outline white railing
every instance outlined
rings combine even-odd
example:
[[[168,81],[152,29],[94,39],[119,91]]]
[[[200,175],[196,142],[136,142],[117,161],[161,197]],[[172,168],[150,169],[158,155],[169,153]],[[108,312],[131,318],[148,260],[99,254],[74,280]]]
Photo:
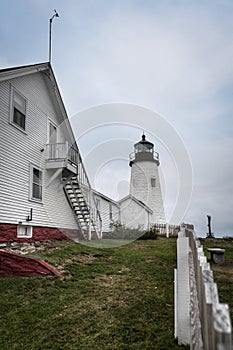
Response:
[[[214,283],[213,273],[207,260],[204,254],[203,249],[193,229],[192,225],[184,225],[181,229],[177,242],[177,268],[175,272],[175,335],[178,339],[178,344],[190,344],[190,349],[205,350],[232,350],[232,332],[230,314],[228,305],[219,302],[218,291],[216,283]]]
[[[49,160],[57,161],[62,160],[67,160],[72,163],[76,165],[78,165],[80,160],[80,157],[77,149],[69,144],[67,141],[63,143],[47,144],[46,147],[46,159]]]
[[[151,155],[152,155],[153,159],[155,159],[158,163],[159,161],[159,153],[157,152],[153,152],[146,151],[142,152],[133,152],[129,154],[129,157],[130,161],[136,160],[135,159],[136,155],[139,154],[143,153],[147,153]]]
[[[85,170],[83,167],[84,173],[77,177],[84,198],[87,204],[89,212],[90,217],[89,226],[89,239],[90,241],[92,235],[92,231],[95,231],[99,239],[102,238],[102,219],[99,211],[97,205],[93,192],[90,186],[90,185],[91,184],[87,185],[80,180],[84,180],[84,182],[89,182],[88,178],[86,176]]]

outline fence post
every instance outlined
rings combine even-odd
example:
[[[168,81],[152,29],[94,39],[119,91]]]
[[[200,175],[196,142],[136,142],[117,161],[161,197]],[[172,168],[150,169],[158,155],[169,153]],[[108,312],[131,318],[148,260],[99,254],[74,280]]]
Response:
[[[169,238],[169,225],[170,224],[166,223],[166,237]]]
[[[177,308],[175,312],[177,319],[177,330],[178,344],[180,345],[184,344],[185,345],[190,343],[190,298],[189,275],[189,238],[184,236],[184,231],[179,233],[177,241],[177,288],[176,286],[177,292]]]
[[[177,338],[178,336],[178,327],[177,322],[178,324],[177,319],[177,269],[174,269],[174,337]]]
[[[213,305],[213,316],[214,330],[214,334],[216,350],[218,346],[224,345],[226,350],[227,349],[232,349],[232,336],[231,323],[229,311],[229,306],[226,304],[222,304],[218,303],[218,304]]]
[[[233,350],[232,345],[232,332],[230,314],[228,305],[219,303],[217,284],[214,283],[213,272],[204,254],[203,247],[197,237],[193,229],[190,225],[183,225],[177,239],[177,272],[175,269],[175,337],[178,337],[178,344],[186,344],[190,343],[190,349],[205,350]],[[187,282],[190,284],[188,289]]]

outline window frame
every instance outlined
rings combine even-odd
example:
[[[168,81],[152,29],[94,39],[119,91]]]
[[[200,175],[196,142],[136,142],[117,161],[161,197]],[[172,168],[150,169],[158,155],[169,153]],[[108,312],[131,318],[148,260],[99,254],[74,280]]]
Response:
[[[29,225],[18,224],[17,227],[17,238],[32,238],[33,234],[33,227]],[[25,230],[25,233],[22,231]]]
[[[100,199],[98,198],[95,199],[96,203],[96,208],[99,213],[100,211]]]
[[[110,221],[113,221],[113,208],[112,203],[109,203],[109,217]]]
[[[43,193],[44,185],[43,187],[44,176],[43,169],[33,164],[30,164],[30,197],[30,201],[36,202],[42,204],[43,204]],[[33,196],[33,186],[34,184],[39,185],[37,186],[41,187],[41,198],[37,197],[39,198]],[[36,184],[33,180],[34,180],[33,177],[34,173],[34,169],[38,170],[41,174],[41,183]]]
[[[56,123],[49,118],[48,117],[47,126],[47,143],[50,144],[50,125],[52,125],[56,130],[56,143],[54,144],[58,143],[58,127]]]
[[[11,90],[10,107],[10,118],[9,120],[10,124],[22,132],[26,134],[27,132],[27,117],[28,101],[26,97],[17,89],[13,86],[11,86]],[[24,128],[14,121],[14,117],[15,115],[14,113],[15,109],[24,116]],[[25,111],[20,110],[17,106],[15,106],[16,101],[15,100],[15,94],[17,94],[24,100],[25,104]]]
[[[152,188],[156,188],[156,177],[151,177],[151,186]]]

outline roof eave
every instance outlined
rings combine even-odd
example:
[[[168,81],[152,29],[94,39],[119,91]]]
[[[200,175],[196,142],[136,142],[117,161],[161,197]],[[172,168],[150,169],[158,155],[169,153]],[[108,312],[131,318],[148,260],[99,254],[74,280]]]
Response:
[[[49,62],[45,62],[45,63],[34,64],[32,65],[15,67],[3,69],[0,70],[0,81],[4,81],[10,79],[16,78],[21,76],[30,74],[42,71],[44,71],[50,68],[51,70],[51,66]]]

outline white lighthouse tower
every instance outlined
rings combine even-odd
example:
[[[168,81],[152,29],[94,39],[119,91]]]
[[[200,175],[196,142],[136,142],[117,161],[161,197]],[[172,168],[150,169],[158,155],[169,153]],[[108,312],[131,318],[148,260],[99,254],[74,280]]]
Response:
[[[153,212],[151,219],[151,224],[160,223],[165,223],[165,217],[161,189],[158,168],[159,164],[159,154],[156,152],[154,152],[154,144],[146,140],[146,137],[143,132],[141,141],[137,142],[134,146],[134,152],[130,154],[131,179],[130,184],[130,194],[148,206]]]

